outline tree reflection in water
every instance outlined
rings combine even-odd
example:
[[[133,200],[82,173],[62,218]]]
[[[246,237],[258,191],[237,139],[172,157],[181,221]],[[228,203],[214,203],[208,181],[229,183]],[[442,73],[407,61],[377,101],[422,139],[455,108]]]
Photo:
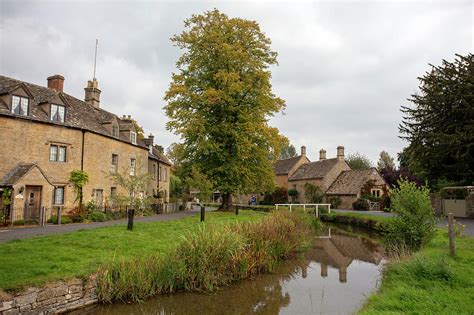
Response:
[[[302,257],[284,262],[278,268],[275,273],[271,274],[260,275],[225,288],[213,294],[193,293],[181,293],[157,296],[143,303],[130,305],[120,304],[93,307],[76,311],[75,314],[158,314],[162,315],[199,314],[205,315],[210,314],[277,314],[292,302],[290,295],[297,293],[291,291],[291,282],[307,281],[308,273],[318,273],[319,282],[328,276],[328,266],[338,270],[340,283],[346,283],[348,268],[354,260],[377,265],[383,260],[384,248],[371,239],[345,232],[340,230],[332,229],[316,239],[312,248]],[[319,265],[320,270],[312,270]]]

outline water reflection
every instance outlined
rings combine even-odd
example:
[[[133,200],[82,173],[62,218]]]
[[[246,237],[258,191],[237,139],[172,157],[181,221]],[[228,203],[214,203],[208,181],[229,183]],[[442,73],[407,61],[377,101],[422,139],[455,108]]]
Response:
[[[274,274],[258,276],[221,290],[214,294],[182,293],[161,296],[148,300],[143,304],[123,305],[97,306],[77,311],[76,314],[210,314],[342,314],[353,313],[376,287],[380,271],[379,264],[383,262],[384,250],[377,242],[368,237],[333,228],[326,231],[315,239],[313,248],[305,253],[304,257],[284,262]]]

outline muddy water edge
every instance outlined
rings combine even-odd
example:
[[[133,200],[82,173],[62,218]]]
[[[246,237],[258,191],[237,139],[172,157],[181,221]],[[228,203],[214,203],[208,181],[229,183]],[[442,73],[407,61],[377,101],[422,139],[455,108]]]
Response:
[[[180,293],[158,296],[138,304],[125,304],[97,305],[75,311],[70,314],[101,314],[105,315],[126,314],[172,314],[176,315],[185,314],[350,314],[355,312],[364,302],[368,295],[375,291],[381,278],[382,265],[386,262],[384,248],[380,244],[376,235],[365,230],[355,229],[348,230],[343,226],[329,226],[315,236],[313,246],[301,257],[285,261],[271,274],[263,274],[222,289],[213,294],[197,293]]]

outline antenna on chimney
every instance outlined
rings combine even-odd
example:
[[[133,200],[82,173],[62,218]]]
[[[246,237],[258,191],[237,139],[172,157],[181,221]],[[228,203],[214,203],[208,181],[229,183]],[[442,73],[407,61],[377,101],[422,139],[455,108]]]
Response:
[[[94,65],[93,78],[95,81],[96,77],[96,65],[97,55],[98,43],[98,39],[96,39],[95,52]]]

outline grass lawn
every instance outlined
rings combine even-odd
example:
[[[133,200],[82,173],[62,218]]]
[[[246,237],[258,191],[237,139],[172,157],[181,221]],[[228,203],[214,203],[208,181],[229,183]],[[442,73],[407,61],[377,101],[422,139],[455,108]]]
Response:
[[[29,285],[40,285],[50,281],[85,276],[96,271],[101,264],[117,259],[123,258],[128,259],[150,254],[166,254],[181,241],[183,235],[188,231],[192,231],[199,226],[199,215],[173,221],[141,223],[135,223],[133,232],[127,231],[125,225],[78,231],[67,234],[59,234],[12,241],[0,245],[0,289],[9,290],[17,290]],[[232,213],[212,212],[206,214],[206,224],[231,224],[237,222],[257,220],[266,214],[260,212],[241,210],[238,216]]]
[[[380,290],[369,298],[366,304],[359,313],[366,314],[474,314],[474,238],[467,236],[456,239],[456,257],[452,259],[449,255],[448,239],[446,230],[439,230],[434,240],[413,256],[407,259],[390,263],[385,270]]]
[[[385,216],[373,215],[364,213],[364,211],[359,212],[361,213],[347,212],[342,213],[340,212],[331,212],[331,215],[339,216],[352,217],[363,219],[370,220],[382,223],[389,223],[392,219],[391,217]]]

